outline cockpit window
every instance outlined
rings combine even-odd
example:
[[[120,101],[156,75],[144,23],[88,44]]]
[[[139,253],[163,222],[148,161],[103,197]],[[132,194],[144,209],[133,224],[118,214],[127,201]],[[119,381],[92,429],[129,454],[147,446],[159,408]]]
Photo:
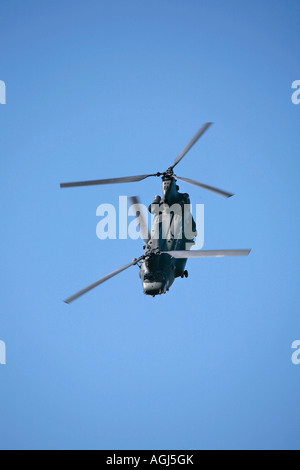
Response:
[[[143,279],[144,281],[155,282],[163,282],[164,280],[164,278],[162,274],[160,273],[143,273]]]
[[[144,275],[144,280],[147,281],[152,282],[154,281],[154,277],[153,274],[149,273],[145,274]]]

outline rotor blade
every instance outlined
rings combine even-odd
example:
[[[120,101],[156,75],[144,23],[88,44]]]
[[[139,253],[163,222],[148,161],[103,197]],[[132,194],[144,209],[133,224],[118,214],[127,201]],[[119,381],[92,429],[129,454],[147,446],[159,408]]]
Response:
[[[116,184],[138,182],[143,180],[149,177],[156,176],[158,175],[150,174],[148,175],[142,175],[126,177],[107,179],[97,180],[78,182],[64,183],[60,184],[61,189],[62,188],[74,187],[87,186],[99,185]]]
[[[204,250],[194,251],[166,251],[161,254],[168,254],[174,258],[181,259],[196,258],[211,257],[215,257],[238,256],[248,256],[252,250]]]
[[[132,210],[135,209],[135,216],[137,212],[139,212],[139,216],[138,217],[140,221],[140,233],[143,240],[146,245],[147,245],[151,237],[149,230],[148,220],[145,217],[145,206],[143,206],[140,202],[138,197],[134,196],[129,198],[131,203],[131,206]]]
[[[139,260],[135,259],[130,263],[116,270],[104,277],[92,284],[88,286],[64,301],[65,303],[69,304],[81,296],[85,294],[96,287],[127,269],[132,266],[136,265]]]
[[[202,127],[182,151],[176,158],[172,167],[174,170],[174,168],[183,158],[186,154],[198,140],[212,124],[211,122],[204,124]]]
[[[214,193],[222,196],[228,198],[234,196],[234,194],[228,192],[211,186],[207,185],[203,183],[198,182],[194,180],[187,178],[175,176],[178,180],[182,181],[195,186],[205,189]]]

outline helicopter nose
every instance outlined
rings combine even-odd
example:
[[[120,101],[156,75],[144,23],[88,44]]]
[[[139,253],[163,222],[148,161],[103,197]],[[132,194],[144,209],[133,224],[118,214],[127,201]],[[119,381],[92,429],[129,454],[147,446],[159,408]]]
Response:
[[[165,283],[161,281],[157,281],[153,282],[144,282],[143,284],[143,288],[144,292],[146,295],[150,295],[152,296],[162,294],[166,292]]]

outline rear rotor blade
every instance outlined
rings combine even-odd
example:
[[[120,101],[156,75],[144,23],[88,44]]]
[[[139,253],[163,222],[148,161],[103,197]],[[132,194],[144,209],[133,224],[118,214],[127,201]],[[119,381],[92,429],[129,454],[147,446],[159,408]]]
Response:
[[[197,258],[214,257],[238,256],[248,256],[252,250],[202,250],[194,251],[166,251],[161,254],[168,254],[174,258],[179,259]]]
[[[176,158],[172,167],[174,170],[174,168],[183,158],[192,147],[198,140],[206,131],[212,124],[211,122],[204,124],[202,127],[182,151]]]
[[[175,176],[178,180],[182,181],[187,183],[201,188],[207,190],[224,197],[228,198],[234,196],[234,194],[228,192],[211,186],[205,184],[188,178],[181,177]]]
[[[78,182],[64,183],[60,184],[61,189],[62,188],[75,187],[88,186],[99,185],[118,184],[125,183],[138,182],[143,180],[149,177],[156,176],[158,175],[154,174],[150,174],[148,175],[143,175],[124,177],[118,178],[106,179],[87,181]]]
[[[144,207],[137,196],[134,196],[129,198],[131,203],[131,206],[134,206],[134,208],[138,213],[139,211],[140,227],[140,233],[145,244],[147,245],[151,237],[149,230],[148,220],[145,218],[145,214]]]
[[[130,263],[116,270],[109,274],[92,284],[88,286],[64,301],[65,303],[69,304],[75,300],[103,283],[108,280],[129,268],[130,267],[136,265],[139,260],[135,259]]]

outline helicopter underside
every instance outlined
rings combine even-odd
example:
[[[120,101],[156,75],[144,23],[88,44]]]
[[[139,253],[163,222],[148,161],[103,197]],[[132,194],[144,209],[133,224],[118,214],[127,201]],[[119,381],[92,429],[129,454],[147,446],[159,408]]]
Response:
[[[189,199],[189,195],[179,193],[178,188],[174,179],[166,180],[164,178],[163,185],[168,184],[168,191],[164,193],[164,199],[157,202],[149,207],[149,211],[154,215],[151,231],[151,236],[144,248],[144,259],[141,264],[140,269],[140,277],[142,281],[144,294],[152,296],[165,294],[170,288],[174,282],[175,278],[184,276],[187,259],[175,259],[166,252],[173,250],[184,250],[191,247],[194,243],[194,238],[187,239],[185,235],[185,229],[196,237],[196,225],[190,212]],[[175,202],[178,205],[176,210],[175,209]]]
[[[160,282],[154,281],[156,282],[143,282],[143,290],[145,295],[148,295],[153,297],[157,295],[161,295],[166,293],[168,289],[167,288],[165,283],[164,282]]]

